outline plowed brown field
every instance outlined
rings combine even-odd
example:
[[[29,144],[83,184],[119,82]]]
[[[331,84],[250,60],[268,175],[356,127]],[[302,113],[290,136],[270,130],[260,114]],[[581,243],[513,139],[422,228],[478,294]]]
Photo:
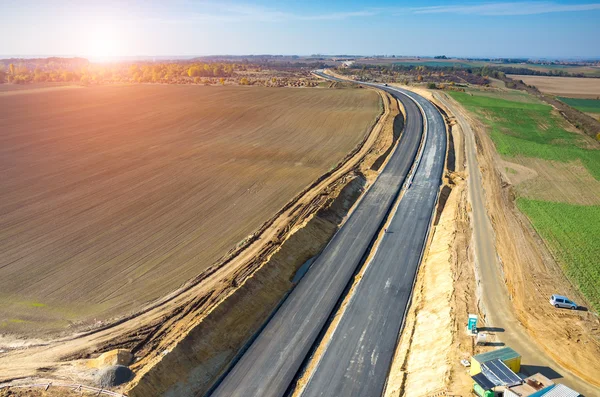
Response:
[[[121,316],[173,290],[214,263],[252,233],[320,175],[332,168],[363,139],[380,113],[379,97],[374,91],[357,89],[277,89],[261,88],[136,85],[45,91],[0,97],[0,333],[13,332],[30,335],[94,325],[99,321]]]
[[[541,92],[551,94],[574,98],[587,98],[596,99],[600,94],[600,79],[594,78],[561,77],[541,76],[518,75],[508,76],[516,80],[521,80],[526,84],[536,86]]]

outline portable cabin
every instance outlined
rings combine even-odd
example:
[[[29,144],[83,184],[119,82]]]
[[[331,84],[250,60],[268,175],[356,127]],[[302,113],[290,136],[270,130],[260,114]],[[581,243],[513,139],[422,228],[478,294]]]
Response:
[[[481,372],[471,377],[474,381],[473,389],[475,393],[481,397],[494,397],[501,396],[503,391],[507,388],[523,384],[523,380],[499,359],[494,359],[481,364]]]
[[[515,373],[520,372],[521,362],[521,356],[510,347],[504,347],[499,349],[473,356],[471,359],[470,374],[472,376],[481,372],[481,365],[487,362],[498,359],[500,360]]]

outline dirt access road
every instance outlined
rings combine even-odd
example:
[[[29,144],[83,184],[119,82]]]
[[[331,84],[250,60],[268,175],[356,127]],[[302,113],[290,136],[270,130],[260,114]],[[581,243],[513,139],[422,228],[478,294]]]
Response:
[[[515,316],[501,272],[496,252],[494,231],[486,210],[485,204],[486,200],[478,160],[474,133],[461,108],[443,94],[436,96],[455,116],[465,136],[465,150],[467,165],[469,171],[468,180],[469,199],[472,207],[472,220],[473,233],[472,240],[479,277],[479,283],[478,287],[481,298],[481,309],[485,314],[485,327],[498,329],[498,336],[500,341],[513,348],[522,355],[523,366],[522,371],[529,374],[540,372],[566,385],[573,388],[586,396],[599,396],[600,390],[584,381],[549,357],[531,338]]]

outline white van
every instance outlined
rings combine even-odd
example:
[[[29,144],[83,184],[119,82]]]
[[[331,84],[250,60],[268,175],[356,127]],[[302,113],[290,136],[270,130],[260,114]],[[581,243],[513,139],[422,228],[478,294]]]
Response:
[[[559,295],[552,295],[550,299],[550,303],[557,308],[565,308],[574,310],[578,308],[578,305],[574,302],[568,299],[567,297]]]

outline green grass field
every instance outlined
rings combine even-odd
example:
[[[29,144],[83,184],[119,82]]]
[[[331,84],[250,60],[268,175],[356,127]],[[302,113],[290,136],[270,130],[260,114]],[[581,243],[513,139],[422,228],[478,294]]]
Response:
[[[528,216],[536,230],[547,243],[561,264],[568,277],[578,286],[594,307],[596,311],[600,310],[600,269],[598,262],[600,255],[600,244],[596,241],[600,233],[600,206],[584,206],[518,198],[517,203],[520,210]]]
[[[586,148],[586,142],[585,138],[577,134],[567,131],[563,128],[564,122],[559,116],[552,113],[552,107],[542,103],[528,103],[496,98],[489,96],[470,95],[462,92],[448,92],[451,96],[461,103],[469,110],[480,116],[481,120],[490,127],[491,136],[499,153],[507,157],[513,157],[518,155],[565,162],[572,161],[579,159],[595,178],[600,180],[600,150]]]
[[[451,96],[476,115],[487,125],[498,152],[507,159],[518,156],[563,162],[580,161],[596,180],[600,180],[600,150],[594,148],[584,136],[565,130],[566,122],[559,116],[553,113],[551,107],[538,101],[508,100],[508,94],[502,93],[495,97],[489,93],[482,95],[459,92],[448,92]],[[600,234],[600,205],[586,206],[559,202],[543,201],[520,197],[516,200],[518,207],[528,217],[539,234],[544,239],[571,281],[578,286],[594,307],[596,311],[600,310],[600,269],[597,262],[600,257],[600,246],[597,239]]]
[[[596,99],[582,99],[574,98],[558,97],[559,100],[574,108],[575,108],[585,113],[596,113],[600,114],[600,100]]]
[[[401,66],[415,66],[438,67],[455,67],[462,68],[479,67],[485,64],[482,62],[475,62],[453,61],[407,61],[405,62],[394,62],[393,64]]]

